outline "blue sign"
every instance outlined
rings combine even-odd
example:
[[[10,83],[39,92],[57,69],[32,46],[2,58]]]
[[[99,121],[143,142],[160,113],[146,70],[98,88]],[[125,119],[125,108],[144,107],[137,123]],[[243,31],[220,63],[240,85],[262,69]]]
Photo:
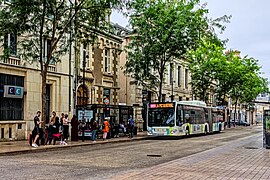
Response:
[[[23,87],[17,86],[8,85],[4,85],[4,93],[3,97],[14,98],[22,98],[23,96]]]

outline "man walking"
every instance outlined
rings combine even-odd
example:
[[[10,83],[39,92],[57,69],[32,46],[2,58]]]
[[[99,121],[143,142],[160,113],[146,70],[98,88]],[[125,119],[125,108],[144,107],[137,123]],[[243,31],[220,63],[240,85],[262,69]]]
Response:
[[[133,138],[134,125],[135,123],[133,117],[132,119],[132,115],[131,115],[128,121],[129,133],[129,138]]]
[[[38,145],[36,143],[40,135],[40,124],[44,122],[40,120],[41,111],[37,111],[37,113],[35,117],[34,118],[34,128],[33,133],[34,131],[36,135],[35,136],[33,144],[32,142],[32,147],[38,147]]]

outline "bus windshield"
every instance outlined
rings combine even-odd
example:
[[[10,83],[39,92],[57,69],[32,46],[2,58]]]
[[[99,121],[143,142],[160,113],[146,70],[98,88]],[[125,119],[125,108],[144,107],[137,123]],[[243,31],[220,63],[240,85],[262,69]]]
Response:
[[[164,109],[162,108],[158,108],[156,109],[149,109],[148,116],[148,126],[152,127],[153,126],[174,126],[175,124],[175,115],[174,108],[168,108]]]

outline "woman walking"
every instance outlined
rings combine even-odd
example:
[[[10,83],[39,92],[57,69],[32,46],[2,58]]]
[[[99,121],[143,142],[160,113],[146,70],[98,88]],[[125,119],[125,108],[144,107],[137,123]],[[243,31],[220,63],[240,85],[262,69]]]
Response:
[[[102,129],[103,133],[103,141],[106,140],[107,136],[108,131],[109,133],[110,125],[109,123],[108,120],[110,118],[106,117],[103,123]]]
[[[69,121],[68,114],[65,114],[63,120],[63,129],[64,141],[66,142],[69,136]]]

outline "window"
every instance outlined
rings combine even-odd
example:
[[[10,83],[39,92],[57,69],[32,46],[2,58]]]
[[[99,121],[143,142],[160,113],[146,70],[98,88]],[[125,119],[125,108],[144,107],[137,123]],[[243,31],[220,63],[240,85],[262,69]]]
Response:
[[[181,66],[178,66],[178,80],[177,83],[178,81],[178,86],[181,86]]]
[[[88,99],[89,99],[88,95],[88,91],[86,87],[81,85],[78,89],[77,92],[77,105],[84,105],[88,103]]]
[[[49,39],[45,39],[47,40],[44,40],[44,61],[47,61],[47,59],[49,55],[51,49],[52,43],[53,42]],[[55,60],[51,57],[50,61],[50,65],[55,65]]]
[[[110,66],[111,66],[110,61],[110,53],[111,55],[110,50],[109,48],[105,48],[104,51],[104,72],[108,72],[107,73],[111,71]]]
[[[11,55],[17,55],[17,33],[15,32],[9,34],[5,34],[4,39],[4,48],[6,52],[8,49],[8,53]]]
[[[80,68],[83,69],[84,61],[85,59],[85,68],[89,70],[90,68],[91,70],[91,64],[92,50],[92,46],[90,46],[86,44],[81,44],[80,49]],[[85,56],[84,58],[84,54],[85,52]]]
[[[104,99],[106,99],[107,98],[110,102],[110,96],[111,92],[110,89],[108,89],[104,88],[103,95]]]
[[[92,51],[92,46],[90,46],[87,50],[86,54],[87,54],[88,57],[86,63],[86,67],[87,69],[91,69],[91,65],[92,53],[93,49]]]
[[[11,98],[3,97],[4,91],[4,85],[11,85],[24,87],[24,77],[18,76],[9,75],[5,74],[0,74],[0,121],[9,120],[22,120],[23,118],[24,107],[23,104],[23,98]]]
[[[162,102],[165,102],[166,100],[166,94],[162,94]]]
[[[188,69],[185,69],[185,89],[188,89],[188,82],[189,84],[188,79]]]

